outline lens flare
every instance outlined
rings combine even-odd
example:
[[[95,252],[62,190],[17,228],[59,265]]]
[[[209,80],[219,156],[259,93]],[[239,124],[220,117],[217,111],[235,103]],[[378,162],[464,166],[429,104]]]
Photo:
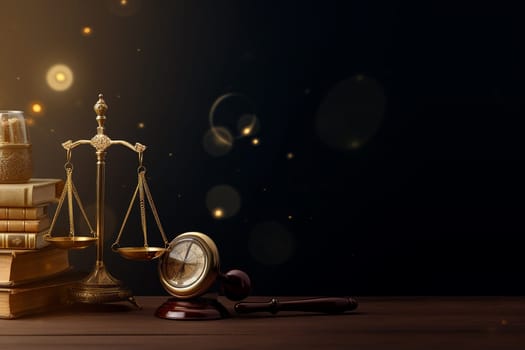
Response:
[[[216,157],[223,156],[230,152],[233,146],[233,137],[230,131],[223,127],[213,127],[208,130],[205,134],[203,138],[203,147],[206,152],[211,155]]]
[[[237,214],[240,208],[241,204],[241,197],[236,189],[229,185],[217,185],[209,190],[206,196],[206,205],[213,217],[219,219],[231,217]]]
[[[240,132],[240,137],[244,137],[256,134],[259,130],[259,122],[257,117],[253,114],[243,114],[239,119],[237,125],[237,127]]]
[[[56,91],[64,91],[68,89],[72,86],[74,79],[73,73],[71,69],[67,65],[63,64],[56,64],[49,68],[46,74],[46,79],[48,86],[52,89]]]
[[[255,107],[254,103],[244,94],[232,92],[219,96],[212,105],[209,112],[209,122],[210,128],[214,133],[217,140],[222,143],[228,145],[228,150],[224,150],[221,155],[226,154],[233,146],[234,140],[254,135],[259,131],[259,121],[254,111]],[[235,137],[232,131],[236,129],[237,131]]]

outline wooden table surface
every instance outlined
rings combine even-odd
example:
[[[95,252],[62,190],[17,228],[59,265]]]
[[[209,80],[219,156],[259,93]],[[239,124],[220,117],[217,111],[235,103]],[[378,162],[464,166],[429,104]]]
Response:
[[[97,305],[75,305],[59,311],[12,320],[0,320],[0,349],[118,349],[286,349],[525,349],[525,297],[358,297],[359,305],[358,310],[340,315],[330,315],[290,312],[274,314],[259,313],[209,321],[178,321],[161,319],[154,316],[155,311],[168,297],[135,297],[143,309],[135,309],[124,303]],[[230,310],[233,303],[221,299]]]

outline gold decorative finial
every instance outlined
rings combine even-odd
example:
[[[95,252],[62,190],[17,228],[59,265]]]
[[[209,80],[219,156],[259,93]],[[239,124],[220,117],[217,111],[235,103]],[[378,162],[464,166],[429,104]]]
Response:
[[[104,126],[104,123],[106,118],[105,114],[108,108],[108,107],[103,98],[103,94],[101,92],[98,96],[99,98],[95,105],[94,106],[94,111],[95,111],[97,115],[96,119],[98,123],[100,129],[98,130],[102,131]]]

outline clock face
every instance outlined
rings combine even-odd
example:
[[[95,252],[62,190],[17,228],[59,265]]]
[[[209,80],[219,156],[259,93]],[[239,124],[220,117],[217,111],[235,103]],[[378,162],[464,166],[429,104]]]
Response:
[[[170,252],[166,266],[166,277],[172,285],[179,288],[191,286],[197,282],[202,276],[206,269],[207,263],[207,254],[199,241],[192,239],[185,239],[177,243]]]
[[[195,232],[187,232],[176,237],[170,244],[167,253],[162,256],[159,265],[159,273],[161,282],[166,290],[171,294],[179,298],[191,298],[205,293],[211,286],[214,282],[217,276],[219,268],[219,264],[218,251],[213,241],[207,236],[201,233]]]

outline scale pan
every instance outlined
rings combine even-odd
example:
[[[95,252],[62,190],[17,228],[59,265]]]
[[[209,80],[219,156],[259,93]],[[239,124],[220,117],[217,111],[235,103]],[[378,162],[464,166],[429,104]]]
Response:
[[[64,249],[83,249],[94,243],[97,239],[96,237],[84,236],[70,236],[56,237],[46,236],[44,239],[52,245]]]
[[[147,261],[156,259],[163,255],[167,250],[166,248],[156,247],[124,247],[116,249],[116,253],[117,252],[123,257],[130,260]]]

